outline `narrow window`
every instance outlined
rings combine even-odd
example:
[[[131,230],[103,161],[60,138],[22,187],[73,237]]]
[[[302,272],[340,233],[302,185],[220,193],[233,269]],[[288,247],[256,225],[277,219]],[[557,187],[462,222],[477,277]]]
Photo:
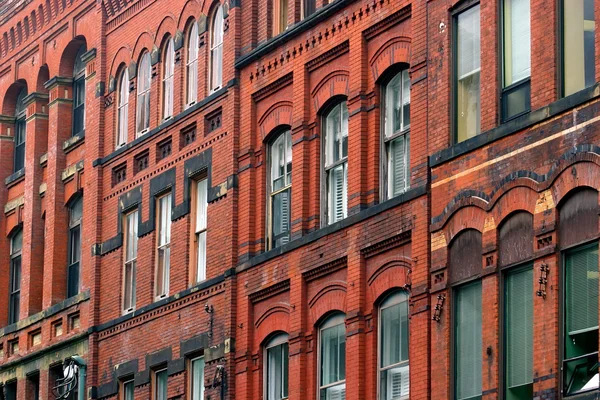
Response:
[[[288,9],[288,0],[273,0],[272,26],[272,31],[273,37],[283,32],[287,29]]]
[[[122,400],[134,400],[134,391],[135,389],[134,384],[134,380],[130,380],[123,383],[123,393]]]
[[[595,0],[563,0],[562,4],[563,22],[563,90],[565,96],[572,94],[587,87],[591,86],[596,82],[595,75],[595,64],[596,60],[595,49]]]
[[[191,360],[191,390],[192,396],[191,400],[204,400],[204,376],[205,362],[204,357],[199,357]]]
[[[223,12],[222,5],[219,3],[214,13],[213,17],[211,35],[211,63],[210,86],[210,92],[213,92],[221,88],[222,84],[222,72],[223,50],[223,36],[224,32],[223,27]]]
[[[455,364],[455,394],[457,400],[479,398],[482,392],[482,375],[481,371],[482,357],[482,333],[481,280],[460,286],[455,289],[455,309],[454,344]]]
[[[274,248],[288,243],[290,239],[291,189],[292,155],[291,130],[287,130],[276,137],[270,146],[269,160],[270,162],[270,217],[269,248]]]
[[[123,300],[123,308],[125,313],[131,312],[135,309],[136,299],[136,272],[137,260],[138,238],[138,210],[137,210],[130,213],[125,216],[125,249],[124,272],[123,279],[124,283]]]
[[[386,191],[383,197],[388,199],[403,193],[408,188],[409,182],[409,139],[410,117],[410,81],[408,70],[403,70],[394,76],[384,88],[385,109],[384,134],[384,158],[383,166],[385,171],[384,178],[387,182],[383,185]]]
[[[17,382],[16,380],[10,383],[6,383],[4,386],[4,392],[5,400],[17,400]]]
[[[345,325],[345,315],[341,313],[337,313],[326,319],[319,329],[319,396],[320,400],[345,399],[345,373],[346,349],[345,336],[346,332]]]
[[[68,298],[76,295],[79,293],[80,283],[80,266],[81,244],[81,230],[82,208],[82,197],[78,197],[71,205],[69,211],[69,252],[68,273],[67,296]]]
[[[562,367],[563,375],[563,394],[572,395],[598,389],[598,273],[598,243],[593,243],[570,251],[565,254],[565,265],[564,280],[565,284],[564,297],[564,346]]]
[[[128,137],[128,120],[129,98],[129,76],[127,68],[124,68],[120,78],[118,110],[118,127],[117,148],[121,147],[127,143]]]
[[[504,351],[505,360],[504,364],[505,370],[505,397],[510,400],[515,399],[533,398],[533,269],[531,265],[522,268],[513,269],[504,276],[504,338],[505,342]]]
[[[284,333],[276,334],[265,346],[265,358],[266,362],[265,381],[266,385],[265,390],[266,394],[265,396],[266,400],[282,400],[288,398],[288,364],[289,358],[288,339],[288,335]]]
[[[9,304],[9,324],[15,323],[19,321],[20,305],[21,274],[21,261],[22,239],[22,230],[17,231],[11,239],[10,256],[10,281]]]
[[[167,400],[167,382],[168,378],[167,369],[163,369],[154,373],[155,380],[154,391],[154,400]]]
[[[85,44],[80,48],[76,56],[73,74],[73,110],[72,135],[77,135],[84,132],[85,128],[85,64],[82,59],[82,55],[87,51]]]
[[[150,117],[150,100],[151,78],[151,71],[150,56],[148,52],[145,52],[142,57],[138,68],[137,81],[137,113],[136,117],[137,131],[138,136],[144,134],[149,129]]]
[[[195,223],[196,271],[196,282],[200,282],[206,279],[206,250],[207,228],[207,180],[203,179],[196,183],[196,199],[195,204],[196,208],[195,213],[196,219]]]
[[[301,0],[301,13],[302,19],[304,19],[313,14],[316,10],[316,0]]]
[[[26,108],[24,103],[24,99],[27,94],[27,89],[22,89],[17,98],[16,106],[15,121],[14,146],[14,173],[24,168],[25,160],[26,125]]]
[[[173,100],[174,78],[174,65],[175,59],[173,39],[171,37],[167,42],[164,55],[163,78],[163,118],[166,119],[173,115]]]
[[[408,328],[408,295],[404,292],[396,292],[385,299],[380,308],[380,326],[379,330],[380,356],[380,400],[409,399],[409,365]]]
[[[157,215],[158,221],[158,238],[156,282],[156,295],[157,299],[163,298],[167,296],[169,292],[170,260],[170,247],[171,225],[171,195],[170,193],[158,199]]]
[[[186,106],[189,107],[197,101],[198,75],[198,29],[197,22],[193,21],[190,28],[188,43],[188,55],[186,71],[187,71],[187,97]]]
[[[347,217],[347,171],[348,139],[348,111],[346,101],[343,101],[334,107],[327,115],[325,119],[325,176],[327,188],[327,221],[330,225]]]
[[[503,7],[503,55],[504,61],[502,101],[502,117],[504,121],[530,111],[531,42],[530,25],[530,0],[504,0]]]
[[[457,41],[456,56],[456,131],[457,142],[461,142],[480,133],[480,7],[477,5],[457,15],[456,43]]]
[[[37,372],[27,376],[26,391],[26,398],[33,400],[39,400],[40,380],[40,376],[39,372]]]

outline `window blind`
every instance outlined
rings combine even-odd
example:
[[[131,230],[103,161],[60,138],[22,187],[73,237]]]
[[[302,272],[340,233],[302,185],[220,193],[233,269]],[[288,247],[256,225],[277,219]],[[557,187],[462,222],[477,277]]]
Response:
[[[598,249],[597,244],[570,252],[567,256],[566,261],[566,312],[567,334],[572,335],[581,332],[598,328]]]
[[[481,282],[477,281],[457,288],[455,294],[455,361],[455,390],[457,399],[469,399],[481,395],[482,387],[481,383],[482,379],[481,369],[482,365],[482,342],[481,331],[482,327],[481,308]]]

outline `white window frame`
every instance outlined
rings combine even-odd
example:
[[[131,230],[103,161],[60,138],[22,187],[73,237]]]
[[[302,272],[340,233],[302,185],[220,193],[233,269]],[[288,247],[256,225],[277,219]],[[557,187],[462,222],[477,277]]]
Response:
[[[204,398],[205,388],[204,383],[206,367],[205,362],[203,366],[202,378],[200,382],[201,388],[200,395],[199,399],[194,398],[194,372],[193,367],[194,369],[194,363],[204,359],[204,356],[199,356],[189,360],[189,374],[190,380],[189,384],[190,396],[189,395],[190,400],[203,400]]]
[[[290,163],[293,163],[293,159],[292,155],[293,151],[292,147],[291,130],[287,128],[276,135],[274,139],[268,145],[268,174],[267,225],[267,249],[271,249],[276,247],[273,242],[273,203],[275,196],[285,191],[289,191],[289,227],[290,238],[288,238],[288,243],[291,239],[291,194],[292,180],[291,173],[288,169],[287,157],[288,145],[290,150],[289,159],[290,157]],[[275,149],[275,146],[280,139],[283,141],[285,147],[284,154],[284,176],[283,174],[284,183],[281,188],[274,190],[273,163],[274,158],[273,153]],[[288,174],[290,175],[288,180]]]
[[[383,319],[382,315],[382,311],[388,308],[405,302],[408,303],[409,297],[407,292],[403,291],[395,291],[387,296],[378,308],[378,354],[377,362],[378,376],[378,399],[382,400],[382,395],[381,380],[382,374],[391,369],[405,366],[409,368],[410,359],[384,367],[381,366],[382,354],[382,323]],[[403,400],[409,399],[409,395],[398,398],[392,398]],[[409,337],[407,339],[408,341],[410,337],[410,325],[408,328]],[[410,341],[408,347],[410,353]]]
[[[163,78],[163,119],[168,119],[173,116],[174,108],[174,71],[175,55],[173,38],[169,38],[166,43],[164,55]]]
[[[155,371],[153,371],[154,379],[154,384],[152,390],[152,400],[167,400],[168,398],[168,373],[167,368],[162,368]],[[166,377],[165,378],[165,386],[167,389],[167,394],[164,399],[159,399],[158,396],[158,374],[162,374],[160,373],[165,373]]]
[[[409,107],[410,113],[410,79],[408,69],[403,69],[395,74],[383,87],[382,97],[384,106],[383,110],[382,133],[382,149],[381,154],[382,158],[381,167],[382,185],[382,199],[387,200],[405,192],[410,187],[410,115],[408,123],[404,120],[404,107]],[[405,185],[401,192],[394,194],[391,176],[393,170],[392,159],[392,143],[397,140],[404,140],[405,183]],[[400,87],[399,94],[401,103],[400,108],[400,118],[401,124],[398,130],[393,129],[393,120],[390,114],[393,112],[393,104],[390,104],[389,94],[392,85],[398,82]],[[408,84],[408,95],[405,97],[405,85]]]
[[[121,385],[122,389],[122,394],[121,399],[124,400],[134,400],[135,396],[135,387],[134,380],[132,379],[127,379],[129,380],[124,380]],[[133,389],[133,397],[130,399],[128,399],[127,394],[127,388],[130,384],[131,385]]]
[[[136,304],[136,275],[137,265],[138,235],[139,210],[135,209],[124,216],[124,226],[125,228],[123,234],[124,238],[123,267],[123,313],[126,314],[135,310]],[[131,269],[131,286],[129,289],[131,298],[128,300],[126,295],[128,290],[127,285],[127,274],[128,268]]]
[[[146,51],[141,57],[137,75],[137,87],[136,122],[136,133],[138,137],[148,132],[150,123],[150,108],[151,84],[152,76],[150,54]],[[142,108],[143,106],[145,111],[144,116],[148,116],[143,120],[147,120],[147,125],[145,121],[140,122],[140,118],[142,117]]]
[[[289,348],[289,335],[284,332],[279,332],[272,337],[267,343],[264,348],[263,355],[264,364],[263,369],[263,373],[264,377],[263,382],[263,395],[265,400],[272,400],[269,396],[269,391],[271,378],[270,374],[268,353],[269,349],[286,344],[288,344],[288,350]],[[289,397],[283,397],[279,397],[273,400],[277,400],[287,399]],[[289,354],[288,356],[288,375],[289,373]],[[289,396],[289,386],[288,389],[288,396]],[[289,382],[289,375],[288,377],[288,384]],[[283,387],[283,381],[282,383],[282,389]],[[282,375],[283,378],[283,372]]]
[[[322,353],[321,355],[322,332],[323,330],[337,326],[343,324],[345,328],[345,323],[346,315],[341,312],[335,312],[325,319],[321,324],[318,329],[317,354],[317,399],[321,399],[321,390],[341,385],[343,384],[345,389],[346,379],[338,381],[325,385],[321,385]]]
[[[171,223],[172,195],[173,193],[169,192],[157,198],[156,203],[156,217],[157,228],[156,250],[155,285],[155,300],[163,299],[169,295],[170,267],[170,253]],[[163,256],[164,261],[162,268],[162,277],[159,275],[161,271],[160,264],[161,260],[160,256],[161,252],[167,256]],[[159,279],[161,279],[163,290],[159,292]],[[163,233],[163,228],[166,231]]]
[[[206,266],[206,248],[207,232],[208,184],[208,180],[205,178],[195,182],[195,213],[194,232],[195,268],[195,282],[198,283],[206,280]]]
[[[198,88],[198,67],[199,45],[198,25],[195,20],[191,23],[188,40],[188,48],[186,70],[187,93],[186,94],[186,109],[197,102]]]
[[[322,196],[325,200],[322,204],[324,211],[322,226],[326,226],[345,219],[348,215],[347,199],[348,195],[348,154],[343,157],[343,136],[349,137],[349,117],[346,98],[336,104],[327,111],[323,118],[323,129],[325,133],[322,148],[322,155],[323,159],[322,168],[323,189]],[[342,199],[343,203],[343,216],[337,219],[334,212],[334,205],[335,199],[331,190],[330,180],[332,179],[332,172],[341,167],[344,175]],[[342,138],[339,142],[339,148],[340,158],[337,160],[331,160],[333,157],[333,147],[335,140],[330,129],[326,128],[328,127],[331,114],[339,107],[340,125],[340,134]],[[344,126],[344,111],[347,119]]]
[[[210,63],[209,86],[209,93],[213,93],[222,88],[223,52],[224,27],[223,6],[219,1],[214,11],[211,19],[210,42]]]
[[[129,101],[129,73],[128,68],[125,67],[120,77],[119,92],[119,98],[117,116],[118,119],[117,124],[117,132],[116,147],[117,149],[125,145],[128,140],[128,123]]]

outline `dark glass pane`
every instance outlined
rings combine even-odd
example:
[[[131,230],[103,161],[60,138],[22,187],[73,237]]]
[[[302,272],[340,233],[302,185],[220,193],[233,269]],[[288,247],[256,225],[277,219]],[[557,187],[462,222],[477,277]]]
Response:
[[[77,263],[80,259],[80,244],[81,246],[80,239],[80,226],[78,225],[70,229],[70,240],[69,247],[70,251],[69,260],[69,264]]]
[[[304,2],[304,10],[303,14],[305,19],[308,15],[309,16],[315,12],[316,5],[316,1],[314,0],[303,0]]]
[[[503,120],[507,120],[524,113],[530,111],[530,80],[528,79],[517,84],[505,89],[502,96],[502,102]]]
[[[16,121],[15,129],[14,168],[15,172],[20,170],[24,168],[25,147],[26,131],[26,123],[24,119]]]
[[[79,263],[76,263],[68,266],[68,281],[67,296],[68,298],[77,295],[79,292],[79,280],[80,272]]]
[[[12,259],[11,266],[11,292],[15,292],[20,290],[21,282],[21,255]]]

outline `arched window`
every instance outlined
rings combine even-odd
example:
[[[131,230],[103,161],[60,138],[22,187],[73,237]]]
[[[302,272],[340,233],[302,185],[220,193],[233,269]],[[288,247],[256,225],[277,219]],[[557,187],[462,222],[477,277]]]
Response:
[[[10,266],[9,299],[9,317],[8,324],[19,322],[20,304],[21,274],[21,261],[22,239],[22,230],[20,229],[12,235],[10,243]]]
[[[269,229],[269,248],[273,248],[278,247],[289,242],[290,238],[291,194],[292,151],[291,134],[291,130],[285,130],[276,137],[271,143],[269,147],[270,178],[269,181],[269,219],[268,223]]]
[[[383,133],[384,150],[382,153],[385,158],[382,163],[383,171],[383,178],[384,198],[389,199],[402,193],[409,187],[409,138],[410,116],[410,81],[408,71],[405,69],[394,76],[384,87],[383,97],[385,102]]]
[[[139,64],[137,78],[137,113],[136,117],[137,131],[137,135],[139,136],[147,132],[149,128],[150,118],[150,101],[151,79],[151,73],[150,54],[146,51],[142,56]]]
[[[288,334],[284,333],[280,333],[275,335],[269,340],[265,346],[265,399],[268,400],[280,400],[288,398],[288,363],[289,359]]]
[[[82,59],[83,54],[87,51],[86,46],[82,44],[77,54],[75,59],[73,75],[73,112],[72,131],[72,135],[77,135],[83,133],[85,129],[85,64]]]
[[[188,42],[188,55],[186,72],[187,70],[187,94],[186,107],[189,107],[197,101],[198,71],[198,29],[197,22],[193,21],[190,27]]]
[[[24,99],[27,95],[27,89],[22,89],[17,98],[15,113],[14,152],[14,173],[24,168],[25,160],[26,127],[26,108],[24,103]]]
[[[128,139],[128,121],[129,99],[129,77],[128,68],[123,68],[120,78],[118,93],[119,93],[118,106],[118,133],[116,147],[118,148],[126,144]]]
[[[341,313],[335,313],[328,317],[319,327],[319,370],[318,380],[319,384],[319,396],[321,400],[338,399],[345,399],[345,376],[346,348],[345,337],[346,333],[345,324],[345,314]]]
[[[327,188],[326,220],[330,225],[347,217],[347,173],[348,151],[348,111],[346,101],[342,101],[333,107],[328,113],[325,118],[324,169],[325,180]]]
[[[402,290],[390,295],[384,300],[379,309],[379,344],[380,350],[379,354],[380,394],[380,400],[408,399],[409,393],[409,354],[408,305],[408,294]]]
[[[211,27],[211,51],[210,58],[211,56],[210,75],[210,92],[213,92],[221,88],[222,84],[222,72],[223,50],[223,36],[224,32],[223,27],[223,12],[222,5],[218,4],[213,15]]]
[[[69,207],[69,219],[68,266],[67,289],[67,298],[77,295],[79,293],[80,283],[80,268],[81,246],[81,233],[82,207],[82,198],[80,195]]]
[[[174,63],[175,59],[173,39],[171,37],[167,42],[164,55],[163,78],[163,118],[166,119],[173,115],[173,100],[174,78]]]

